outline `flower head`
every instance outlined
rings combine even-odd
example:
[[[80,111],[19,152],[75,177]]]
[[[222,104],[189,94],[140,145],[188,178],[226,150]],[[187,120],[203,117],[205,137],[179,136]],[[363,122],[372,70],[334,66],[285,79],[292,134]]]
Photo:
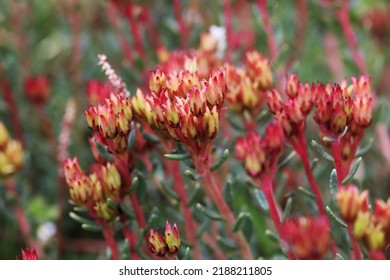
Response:
[[[5,178],[10,176],[14,174],[22,168],[24,160],[23,149],[21,144],[19,141],[11,139],[3,123],[0,121],[0,178]]]
[[[328,251],[330,244],[330,226],[327,217],[321,216],[319,217],[301,217],[287,220],[283,225],[280,233],[283,239],[287,244],[287,250],[296,255],[297,259],[322,259]]]
[[[168,248],[168,252],[172,254],[178,252],[180,248],[181,243],[180,236],[179,232],[175,223],[172,228],[170,224],[167,220],[166,224],[164,236],[164,239],[166,243]]]
[[[368,212],[368,191],[364,191],[360,193],[357,187],[353,185],[350,185],[346,187],[339,190],[336,194],[336,200],[338,204],[341,216],[346,222],[351,223],[355,221],[357,217],[359,212]]]
[[[21,252],[22,250],[22,260],[38,260],[38,258],[37,253],[35,249],[31,249],[28,247],[27,246],[25,250],[22,249]],[[18,256],[16,259],[17,260],[19,260]]]
[[[155,255],[161,257],[165,256],[165,255],[168,251],[168,246],[165,241],[161,236],[159,232],[152,229],[150,229],[150,233],[148,234],[148,238],[150,249],[151,252]]]
[[[50,84],[49,80],[46,76],[40,75],[42,76],[31,77],[27,78],[24,83],[24,88],[26,97],[32,102],[38,105],[45,104],[49,98],[50,96]]]

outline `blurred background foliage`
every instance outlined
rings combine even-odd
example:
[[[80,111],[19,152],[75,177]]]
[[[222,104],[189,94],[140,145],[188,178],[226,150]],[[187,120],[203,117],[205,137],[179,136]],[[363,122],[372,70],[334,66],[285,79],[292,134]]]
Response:
[[[108,14],[110,10],[105,0],[40,0],[26,1],[1,0],[0,5],[0,62],[3,70],[0,74],[9,81],[22,121],[26,163],[17,177],[17,187],[32,227],[32,231],[45,245],[48,259],[57,258],[105,258],[105,248],[100,234],[87,232],[81,229],[80,225],[69,218],[68,195],[58,198],[59,185],[58,174],[59,162],[51,146],[57,142],[67,101],[72,97],[76,100],[77,107],[76,118],[72,129],[69,155],[78,157],[83,168],[87,169],[93,161],[87,138],[91,135],[82,113],[87,107],[86,84],[89,79],[106,80],[97,63],[97,53],[105,53],[113,67],[126,83],[131,93],[138,87],[144,87],[146,80],[144,75],[158,63],[155,47],[150,40],[146,26],[141,26],[142,45],[146,54],[143,60],[134,52],[134,62],[130,63],[124,56],[117,39],[120,32],[134,51],[134,38],[124,16],[116,11],[117,26],[113,26]],[[334,11],[321,5],[319,1],[307,0],[307,23],[302,45],[295,49],[297,19],[296,14],[296,1],[289,0],[267,1],[269,14],[281,55],[273,64],[273,70],[282,69],[292,52],[298,51],[298,56],[289,72],[296,72],[302,81],[340,82],[340,78],[360,75],[360,70],[356,66]],[[366,18],[370,12],[390,11],[390,3],[386,0],[353,0],[351,4],[350,17],[377,94],[376,111],[373,124],[368,130],[363,143],[374,137],[374,147],[364,158],[363,165],[358,174],[359,184],[371,190],[371,195],[386,198],[390,195],[389,176],[390,162],[385,150],[385,140],[378,138],[378,126],[383,124],[387,132],[389,128],[390,50],[388,46],[390,35],[390,16],[377,26]],[[264,218],[264,211],[254,190],[248,187],[246,174],[234,158],[230,164],[231,175],[226,180],[226,198],[236,212],[249,212],[254,222],[247,226],[246,235],[251,239],[256,256],[267,258],[275,255],[276,249],[264,233],[269,226]],[[251,46],[268,55],[267,36],[255,1],[233,0],[233,29],[238,38],[232,59],[239,65],[242,55]],[[200,33],[208,31],[211,25],[224,26],[223,1],[183,0],[182,5],[182,15],[189,27],[188,47],[196,48],[199,43]],[[171,1],[132,1],[148,8],[162,45],[170,50],[181,49],[181,35]],[[14,259],[25,245],[10,207],[5,189],[0,187],[0,259]],[[144,194],[143,207],[147,216],[158,210],[158,227],[163,228],[165,219],[175,220],[180,225],[183,221],[179,214],[173,214],[175,208],[161,194],[151,180],[147,178],[147,189]],[[50,80],[50,98],[45,106],[37,107],[26,99],[23,84],[26,77],[45,74]],[[342,68],[335,75],[329,66],[330,58],[327,48],[329,38],[335,38],[333,48],[340,56]],[[291,195],[296,195],[296,186],[289,185],[286,172],[282,172],[278,187],[280,201]],[[322,159],[315,173],[323,190],[327,188],[331,166]],[[13,135],[11,116],[4,99],[0,97],[0,117]],[[58,218],[63,221],[64,248],[59,253],[54,232]],[[294,172],[300,169],[299,160],[294,160],[289,169],[306,185],[303,174]],[[315,125],[309,125],[308,139],[319,139]],[[252,46],[243,34],[247,31],[253,32],[255,39]],[[293,213],[306,212],[305,208],[293,205]],[[64,213],[59,217],[59,203],[65,205]],[[232,142],[225,143],[221,138],[218,145],[232,146]],[[75,40],[80,40],[80,46],[77,50]],[[311,153],[311,159],[317,157],[317,153]]]

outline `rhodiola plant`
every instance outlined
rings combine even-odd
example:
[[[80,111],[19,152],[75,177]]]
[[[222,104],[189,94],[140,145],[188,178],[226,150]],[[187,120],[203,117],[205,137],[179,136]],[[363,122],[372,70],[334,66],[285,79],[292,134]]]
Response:
[[[0,183],[0,221],[7,225],[0,232],[7,245],[1,257],[14,259],[22,247],[22,259],[63,259],[67,258],[142,259],[388,259],[390,239],[390,208],[387,176],[390,164],[387,108],[388,68],[385,38],[390,26],[386,20],[386,10],[371,6],[370,1],[265,1],[208,1],[206,10],[203,1],[137,1],[105,0],[93,1],[74,0],[61,2],[34,1],[30,2],[6,1],[0,5],[0,21],[6,23],[0,30],[0,44],[0,88],[3,98],[0,103]]]

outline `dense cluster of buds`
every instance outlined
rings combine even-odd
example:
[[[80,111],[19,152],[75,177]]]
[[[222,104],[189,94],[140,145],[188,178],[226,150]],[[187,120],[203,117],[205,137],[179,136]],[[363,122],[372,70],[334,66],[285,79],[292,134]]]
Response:
[[[110,84],[106,82],[101,82],[97,80],[89,80],[87,84],[87,96],[89,101],[92,105],[96,106],[100,103],[104,103],[106,99],[110,98],[111,90],[112,89]]]
[[[38,260],[38,256],[36,251],[35,249],[31,249],[27,247],[26,248],[24,251],[22,248],[22,260]],[[17,258],[16,256],[16,260],[19,260],[18,256]]]
[[[341,217],[349,224],[353,226],[353,235],[359,240],[361,240],[374,255],[383,250],[390,242],[390,199],[386,202],[379,199],[375,200],[374,208],[372,212],[370,210],[368,204],[368,191],[366,190],[362,192],[359,191],[356,186],[351,185],[339,190],[336,194],[336,198],[339,208]]]
[[[264,174],[269,174],[271,170],[275,168],[276,163],[284,148],[284,136],[282,127],[275,120],[266,127],[264,139],[262,138],[255,132],[251,132],[244,137],[238,139],[235,148],[235,153],[238,159],[242,161],[247,172],[252,178],[261,178]]]
[[[6,128],[2,122],[0,122],[0,179],[9,177],[17,172],[22,166],[24,161],[23,150],[21,143],[17,140],[11,139]]]
[[[34,77],[31,77],[27,78],[24,82],[24,89],[26,97],[33,103],[37,105],[42,105],[46,103],[50,96],[50,84],[49,79],[45,76],[38,76]]]
[[[127,141],[128,135],[131,129],[131,122],[133,118],[133,115],[129,97],[125,97],[118,95],[111,94],[109,98],[105,99],[105,102],[96,106],[91,105],[84,113],[89,127],[94,130],[99,132],[101,136],[106,142],[111,151],[119,153],[126,151],[127,147]]]
[[[283,225],[280,233],[286,243],[288,252],[289,252],[295,255],[297,259],[323,259],[327,253],[331,244],[330,231],[330,226],[328,221],[329,220],[322,216],[317,217],[303,217],[288,219]]]
[[[278,120],[283,125],[284,132],[287,137],[296,136],[304,131],[306,123],[306,119],[310,112],[313,106],[313,87],[307,83],[304,84],[299,81],[297,74],[293,74],[287,77],[285,92],[288,98],[284,103],[277,89],[273,89],[272,91],[267,91],[266,96],[266,101],[269,108],[272,113],[275,114]]]
[[[269,60],[256,51],[246,52],[245,59],[246,64],[242,67],[238,67],[231,65],[227,65],[227,83],[228,87],[227,98],[229,102],[229,106],[233,112],[241,114],[249,114],[251,118],[255,119],[261,110],[265,97],[266,90],[269,89],[273,82],[272,73]]]
[[[181,241],[179,232],[175,222],[173,228],[167,220],[165,230],[164,237],[161,236],[159,232],[152,229],[150,229],[150,233],[148,235],[148,239],[151,252],[156,256],[163,257],[167,254],[172,255],[176,253],[180,250]]]
[[[147,95],[138,90],[136,95],[132,100],[135,115],[141,120],[146,122],[160,133],[170,137],[177,141],[182,142],[192,151],[197,154],[198,152],[207,148],[209,143],[216,137],[219,127],[220,111],[225,98],[226,88],[225,74],[223,70],[213,71],[208,79],[201,78],[197,72],[197,59],[188,59],[185,64],[185,70],[171,73],[165,73],[158,69],[155,73],[150,73],[150,94]]]
[[[92,165],[90,174],[88,176],[81,168],[77,158],[67,159],[64,165],[65,175],[66,181],[70,189],[70,194],[72,202],[77,205],[84,207],[105,221],[109,221],[116,216],[115,210],[110,205],[109,200],[117,201],[121,191],[121,178],[119,172],[115,166],[109,163],[105,165],[99,164]]]

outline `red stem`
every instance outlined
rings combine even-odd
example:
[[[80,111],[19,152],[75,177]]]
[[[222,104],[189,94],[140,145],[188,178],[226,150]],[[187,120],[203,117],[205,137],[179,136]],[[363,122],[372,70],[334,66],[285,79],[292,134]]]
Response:
[[[338,186],[340,187],[344,177],[343,163],[341,153],[341,140],[339,136],[336,141],[332,142],[332,154],[334,159],[334,163],[337,175],[338,181]]]
[[[232,16],[232,12],[230,0],[223,0],[223,4],[224,22],[226,33],[227,46],[226,55],[226,61],[229,62],[231,61],[232,52],[233,44],[233,33]]]
[[[365,60],[362,54],[359,49],[358,45],[358,41],[349,17],[349,1],[340,1],[340,7],[337,11],[337,16],[343,31],[346,40],[352,53],[353,58],[355,63],[359,69],[362,73],[366,73],[367,71]]]
[[[70,65],[71,77],[75,85],[80,85],[81,83],[82,77],[80,65],[82,54],[81,30],[80,13],[76,9],[79,3],[79,0],[71,0],[69,4],[69,9],[67,15],[71,31],[71,52]]]
[[[265,32],[267,36],[267,44],[270,52],[271,60],[274,61],[278,58],[279,54],[279,50],[277,45],[275,36],[269,16],[267,8],[267,1],[265,0],[257,0],[257,5],[258,7],[263,21],[264,27]]]
[[[305,172],[313,192],[316,196],[316,202],[318,210],[321,215],[327,216],[325,211],[325,207],[322,199],[322,195],[320,191],[319,187],[316,181],[310,168],[310,165],[306,146],[307,148],[306,138],[303,132],[300,132],[298,136],[298,143],[294,141],[291,139],[290,143],[291,143],[294,149],[298,154],[299,155],[301,160],[304,167]]]
[[[127,240],[129,244],[129,253],[132,260],[138,260],[139,258],[138,254],[135,251],[136,242],[128,226],[124,226],[123,230],[122,230],[124,235]],[[125,213],[122,213],[120,217],[121,221],[123,224],[124,225],[126,224],[127,218]]]
[[[275,200],[272,187],[272,175],[268,176],[266,176],[262,182],[257,182],[259,186],[259,187],[263,192],[266,198],[267,202],[269,206],[269,210],[271,218],[272,219],[276,229],[280,236],[281,226],[281,217],[280,210]]]
[[[242,233],[233,233],[232,230],[235,224],[235,217],[234,215],[225,201],[220,191],[221,189],[216,183],[215,179],[211,172],[206,171],[201,178],[204,188],[209,197],[214,203],[217,207],[222,217],[226,227],[228,231],[227,233],[229,237],[233,238],[237,243],[242,255],[242,259],[253,259],[252,253],[250,248]]]
[[[38,257],[44,260],[45,255],[39,243],[32,237],[31,232],[31,228],[26,214],[23,207],[22,207],[20,202],[20,198],[15,185],[13,181],[9,180],[4,183],[8,193],[12,196],[14,200],[12,205],[14,214],[18,223],[22,236],[26,242],[28,242],[29,246],[36,249]]]
[[[202,257],[199,248],[199,244],[197,240],[195,235],[196,223],[192,216],[191,210],[188,205],[188,201],[186,191],[184,185],[183,179],[181,174],[179,162],[175,161],[168,161],[168,169],[170,174],[173,175],[174,183],[174,187],[179,197],[179,200],[183,211],[185,224],[185,229],[187,237],[190,243],[193,244],[193,253],[195,259],[201,259]]]
[[[4,100],[7,106],[8,112],[10,116],[11,121],[13,130],[17,139],[23,144],[24,143],[24,139],[22,123],[20,117],[18,107],[14,99],[12,91],[9,83],[5,76],[5,74],[0,64],[0,77],[1,89],[3,93]]]
[[[114,232],[112,227],[107,225],[107,226],[104,227],[103,234],[104,237],[106,242],[112,253],[112,256],[113,260],[119,260],[119,253],[118,248],[116,242],[114,238]]]
[[[357,242],[353,236],[352,230],[353,226],[354,225],[349,224],[347,229],[349,238],[352,246],[352,250],[353,256],[355,260],[361,260],[362,258],[362,253],[359,246]]]
[[[297,58],[298,58],[300,53],[302,50],[304,43],[305,39],[305,35],[307,27],[307,4],[306,0],[296,0],[296,21],[295,40],[293,45],[291,54],[287,60],[285,67],[285,72],[288,72]]]
[[[182,11],[181,0],[173,0],[173,7],[175,16],[179,26],[179,30],[181,37],[181,44],[182,48],[186,48],[186,47],[188,43],[188,32],[186,23],[184,20],[182,16]]]
[[[144,59],[145,59],[145,53],[143,45],[143,39],[140,30],[140,26],[138,20],[134,18],[133,13],[133,6],[131,3],[130,6],[126,11],[126,16],[129,26],[131,30],[134,44],[139,58]]]

